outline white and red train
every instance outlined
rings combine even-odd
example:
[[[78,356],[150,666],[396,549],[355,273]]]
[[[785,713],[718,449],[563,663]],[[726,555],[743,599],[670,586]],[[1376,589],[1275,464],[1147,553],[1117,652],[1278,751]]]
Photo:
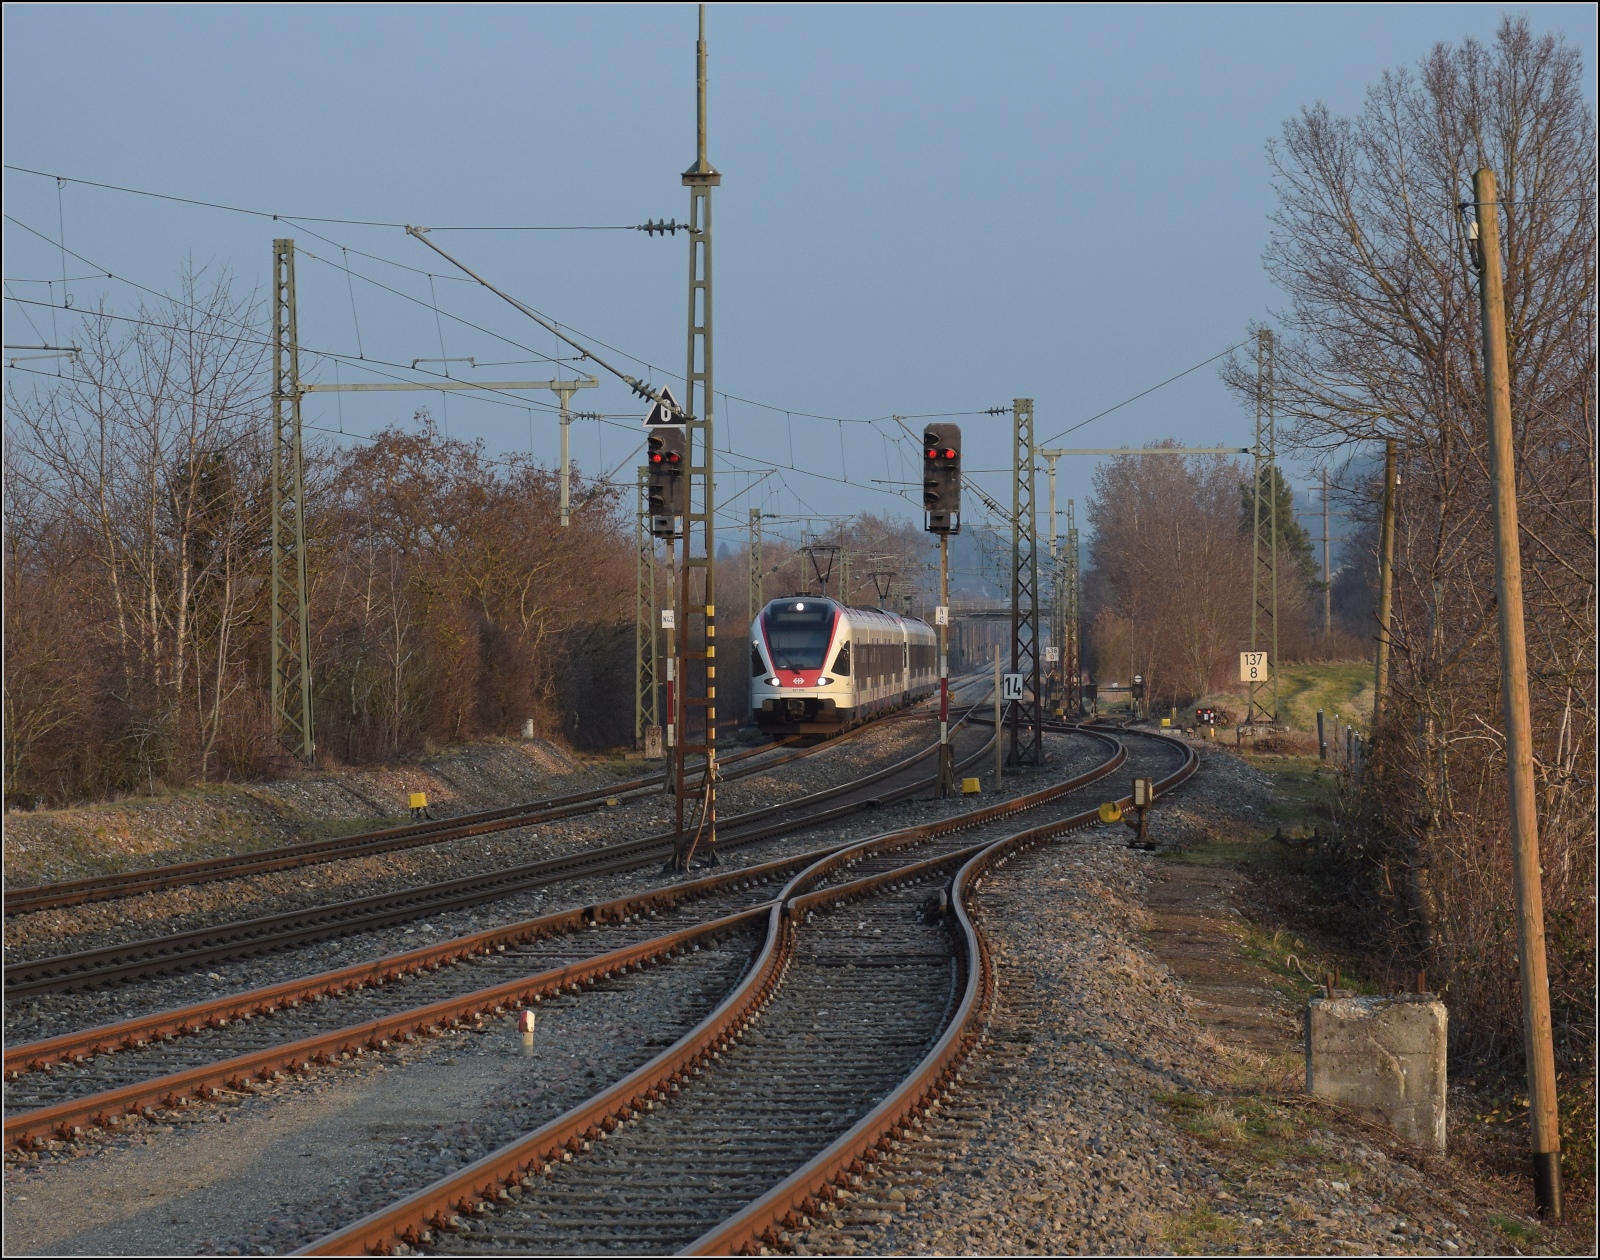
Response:
[[[921,698],[938,689],[937,637],[933,628],[923,621],[880,610],[848,607],[827,598],[801,596],[770,601],[751,627],[751,703],[754,720],[764,730],[776,733],[832,733]]]

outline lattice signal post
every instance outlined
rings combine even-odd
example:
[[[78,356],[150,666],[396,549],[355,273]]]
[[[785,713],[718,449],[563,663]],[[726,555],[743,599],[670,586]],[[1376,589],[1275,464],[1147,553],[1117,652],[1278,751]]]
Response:
[[[1268,651],[1266,679],[1249,683],[1248,725],[1275,724],[1279,715],[1278,590],[1277,470],[1275,441],[1274,338],[1270,328],[1258,332],[1254,476],[1252,588],[1250,651]]]
[[[747,595],[748,625],[750,633],[754,634],[757,622],[765,603],[764,599],[763,516],[761,508],[750,508],[749,513],[749,535]]]
[[[686,870],[703,840],[710,864],[716,864],[716,798],[717,784],[715,612],[713,299],[712,280],[712,189],[722,181],[706,154],[706,59],[704,6],[700,5],[697,47],[697,159],[681,178],[690,191],[687,356],[684,403],[689,471],[689,500],[681,539],[680,592],[677,602],[674,765],[676,836],[674,866]],[[692,752],[705,755],[702,781],[690,792],[686,760]],[[691,794],[703,802],[701,816],[693,835],[685,828],[686,812]]]
[[[302,392],[299,376],[294,250],[292,238],[273,241],[273,424],[271,454],[271,704],[273,727],[284,748],[309,763],[315,750],[312,709],[302,435]]]
[[[1024,699],[1012,705],[1009,763],[1013,765],[1042,765],[1042,690],[1040,680],[1038,621],[1038,569],[1036,539],[1036,471],[1034,447],[1034,400],[1019,398],[1013,404],[1014,470],[1012,516],[1012,631],[1011,672],[1024,675]]]

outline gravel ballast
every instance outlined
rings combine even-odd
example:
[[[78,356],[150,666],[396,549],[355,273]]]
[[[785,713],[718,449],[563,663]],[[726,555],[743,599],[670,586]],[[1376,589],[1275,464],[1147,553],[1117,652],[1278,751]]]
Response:
[[[327,940],[280,952],[215,964],[205,970],[179,972],[112,988],[24,997],[6,1004],[6,1034],[11,1043],[32,1041],[189,1004],[229,992],[257,988],[301,976],[339,968],[570,907],[601,902],[660,886],[668,878],[655,866],[587,878],[524,893],[472,908],[349,937]],[[854,815],[835,824],[724,851],[721,858],[729,870],[871,836],[893,828],[931,821],[973,808],[973,798],[952,798],[943,802],[922,798]],[[1046,742],[1052,761],[1047,771],[1006,778],[1006,798],[1085,771],[1105,758],[1103,745],[1080,736],[1051,735]],[[1000,799],[985,793],[983,803]],[[703,871],[682,878],[699,878]]]
[[[1149,947],[1144,901],[1162,859],[1127,849],[1119,828],[1098,828],[1021,857],[986,879],[975,908],[997,964],[998,996],[981,1050],[968,1065],[963,1086],[917,1142],[908,1142],[816,1227],[787,1237],[786,1248],[802,1254],[1228,1253],[1321,1254],[1496,1254],[1506,1244],[1491,1225],[1489,1204],[1427,1156],[1386,1133],[1305,1098],[1291,1073],[1275,1093],[1236,1089],[1236,1068],[1262,1066],[1209,1034],[1194,1003]],[[1167,806],[1184,833],[1219,822],[1236,792],[1254,809],[1265,805],[1258,772],[1229,755],[1207,749],[1199,775]]]
[[[670,830],[675,816],[671,796],[654,791],[626,798],[598,812],[413,848],[13,916],[6,921],[6,963],[102,948],[151,937],[390,892],[569,854],[582,849]],[[719,793],[719,814],[725,816],[798,797],[841,782],[926,747],[936,728],[928,718],[883,723],[787,764],[725,783]]]
[[[748,930],[721,945],[694,952],[671,963],[540,1004],[533,1048],[527,1053],[513,1017],[486,1021],[481,1031],[452,1032],[276,1086],[253,1098],[170,1114],[90,1145],[8,1160],[5,1200],[7,1254],[270,1254],[292,1250],[436,1180],[561,1114],[643,1063],[701,1020],[741,976],[762,933]]]

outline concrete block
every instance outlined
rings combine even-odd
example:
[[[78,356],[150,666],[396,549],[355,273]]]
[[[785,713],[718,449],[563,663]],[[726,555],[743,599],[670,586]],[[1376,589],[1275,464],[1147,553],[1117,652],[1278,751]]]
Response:
[[[1306,1006],[1306,1092],[1340,1103],[1371,1119],[1386,1123],[1408,1141],[1443,1154],[1446,1148],[1446,1049],[1447,1015],[1445,1005],[1431,994],[1389,996],[1312,998]]]

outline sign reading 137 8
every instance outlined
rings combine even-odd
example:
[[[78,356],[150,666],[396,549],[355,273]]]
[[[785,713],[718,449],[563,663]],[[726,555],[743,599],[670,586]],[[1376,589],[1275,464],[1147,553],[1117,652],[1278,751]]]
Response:
[[[1245,651],[1240,653],[1240,682],[1263,682],[1269,680],[1268,654],[1263,651]]]

